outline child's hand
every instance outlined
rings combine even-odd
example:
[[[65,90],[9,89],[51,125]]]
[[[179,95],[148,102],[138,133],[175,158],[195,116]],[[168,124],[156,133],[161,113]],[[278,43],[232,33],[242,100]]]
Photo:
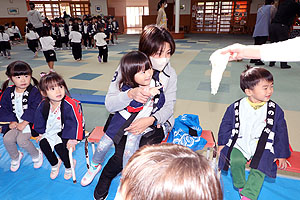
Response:
[[[156,96],[154,95],[160,94],[159,88],[160,89],[164,86],[159,86],[157,87],[153,87],[149,89],[149,91],[151,95],[152,96]]]
[[[71,139],[69,140],[68,140],[67,144],[67,148],[69,151],[72,146],[72,150],[75,151],[75,147],[77,143],[77,140]]]
[[[37,143],[41,140],[42,136],[42,134],[39,134],[39,136],[37,136],[35,140],[36,140],[36,144]]]
[[[19,123],[15,122],[10,122],[9,128],[12,129],[13,129],[17,128],[17,124]]]
[[[24,121],[22,122],[17,124],[16,127],[18,130],[23,131],[23,129],[30,123],[26,121]]]
[[[275,158],[274,161],[275,163],[277,159],[278,161],[278,168],[282,170],[285,170],[287,167],[288,164],[291,168],[291,164],[288,162],[290,161],[288,161],[284,158]]]

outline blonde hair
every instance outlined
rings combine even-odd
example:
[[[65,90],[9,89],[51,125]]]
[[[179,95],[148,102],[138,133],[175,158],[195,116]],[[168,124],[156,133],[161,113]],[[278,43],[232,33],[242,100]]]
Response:
[[[121,181],[120,190],[124,199],[137,200],[219,200],[223,199],[223,196],[220,182],[215,171],[206,158],[186,147],[173,144],[158,144],[154,145],[146,145],[139,149],[130,159],[122,173],[122,177]]]

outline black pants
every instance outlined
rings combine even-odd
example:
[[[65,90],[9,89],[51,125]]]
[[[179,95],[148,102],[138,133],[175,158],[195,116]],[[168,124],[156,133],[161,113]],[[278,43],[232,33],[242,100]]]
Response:
[[[34,40],[28,40],[28,45],[29,49],[35,53],[37,51],[38,43],[38,39]]]
[[[272,23],[270,26],[270,39],[271,43],[282,41],[288,40],[289,38],[289,26],[282,24],[276,23]],[[287,62],[280,62],[280,66],[286,66],[287,64]],[[275,64],[275,62],[270,62],[270,65]]]
[[[89,34],[83,34],[82,39],[83,37],[84,46],[87,47],[91,47],[92,45],[92,40],[91,42],[92,38],[88,36],[90,35]]]
[[[105,46],[98,46],[99,54],[99,55],[103,61],[103,62],[107,62],[108,56],[108,49],[107,45],[103,45]]]
[[[75,60],[83,58],[82,57],[82,52],[81,43],[74,43],[73,41],[72,46],[72,53]]]
[[[123,169],[122,164],[123,166],[123,155],[125,147],[127,136],[123,136],[118,144],[114,144],[115,146],[115,152],[114,154],[109,160],[105,166],[101,174],[97,184],[94,192],[94,196],[96,200],[108,193],[111,182],[122,170]],[[152,135],[148,137],[143,136],[140,142],[140,146],[146,144],[151,144],[160,143],[164,137],[164,134],[162,128],[161,129],[157,129],[157,131]]]
[[[52,150],[50,145],[48,141],[45,138],[40,141],[39,145],[42,151],[51,165],[51,166],[55,166],[58,162],[58,160],[55,153]],[[53,147],[63,162],[65,166],[65,168],[70,168],[70,162],[68,154],[68,150],[66,146],[68,140],[62,139],[63,143],[58,144]]]
[[[254,45],[261,45],[266,43],[268,39],[268,36],[256,36],[258,37],[254,37]],[[262,60],[259,59],[251,59],[251,61],[249,62],[254,63]]]
[[[43,27],[39,27],[41,28],[35,28],[36,31],[41,38],[42,34]]]

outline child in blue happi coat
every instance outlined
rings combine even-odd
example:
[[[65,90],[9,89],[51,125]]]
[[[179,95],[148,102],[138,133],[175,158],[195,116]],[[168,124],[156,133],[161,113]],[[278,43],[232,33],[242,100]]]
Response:
[[[165,99],[160,82],[158,77],[159,73],[158,71],[153,71],[151,64],[148,58],[144,53],[138,51],[134,51],[124,55],[120,62],[120,67],[122,75],[122,78],[119,85],[120,91],[126,91],[136,87],[142,87],[146,90],[149,90],[152,95],[145,104],[140,103],[134,100],[125,108],[115,113],[110,122],[104,136],[100,140],[92,160],[90,169],[86,173],[80,183],[85,186],[91,183],[95,176],[100,171],[102,162],[104,161],[104,157],[114,143],[118,144],[124,134],[127,135],[127,139],[124,152],[123,163],[124,167],[131,156],[139,147],[141,137],[152,130],[151,128],[147,128],[143,133],[131,133],[124,131],[133,121],[146,116],[149,116],[159,110],[164,105]]]
[[[240,76],[240,87],[247,96],[231,104],[227,109],[221,123],[218,136],[218,142],[220,154],[219,165],[219,169],[227,171],[230,164],[234,187],[238,188],[242,200],[246,200],[250,199],[255,200],[258,198],[264,179],[266,175],[272,178],[276,178],[277,167],[276,160],[280,169],[285,169],[289,163],[286,159],[290,154],[287,127],[283,110],[274,102],[270,99],[273,93],[273,76],[268,70],[258,67],[248,67]],[[251,159],[250,168],[250,173],[247,181],[245,177],[245,164]]]
[[[6,75],[10,78],[3,83],[2,88],[3,93],[0,102],[0,122],[7,122],[7,125],[2,125],[2,132],[4,133],[3,142],[6,149],[11,159],[11,165],[10,170],[14,172],[18,170],[20,165],[21,160],[23,157],[23,153],[17,149],[17,145],[27,151],[30,155],[34,164],[34,168],[41,168],[43,161],[43,155],[41,151],[35,147],[30,140],[31,136],[35,136],[34,130],[33,130],[34,114],[41,100],[41,95],[37,88],[31,84],[31,80],[33,80],[34,84],[38,86],[38,82],[32,75],[32,69],[28,64],[22,61],[15,61],[8,65],[6,72]],[[8,87],[9,81],[13,81],[14,85]]]

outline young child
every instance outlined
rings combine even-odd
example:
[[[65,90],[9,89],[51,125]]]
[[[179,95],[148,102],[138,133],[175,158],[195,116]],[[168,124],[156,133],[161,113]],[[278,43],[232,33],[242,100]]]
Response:
[[[0,51],[3,52],[3,55],[8,58],[6,59],[11,59],[11,53],[10,55],[11,46],[9,36],[6,32],[5,34],[5,30],[4,26],[1,26],[0,24]]]
[[[89,27],[89,21],[88,19],[84,19],[83,23],[82,32],[83,43],[85,47],[85,49],[89,49],[87,48],[92,46],[92,42],[91,39],[92,39],[89,35],[89,31],[88,33]]]
[[[60,43],[58,49],[59,47],[61,51],[63,48],[62,44],[63,45],[64,43],[67,49],[68,49],[69,38],[68,40],[69,30],[68,25],[64,24],[64,21],[63,20],[59,20],[59,27],[58,25],[59,31],[59,37]]]
[[[112,34],[112,42],[114,39],[115,36],[115,40],[118,45],[118,34],[119,26],[118,22],[114,16],[112,16],[112,27],[113,25]]]
[[[107,43],[106,41],[110,40],[109,39],[105,33],[104,34],[104,29],[103,25],[99,25],[99,32],[94,35],[94,40],[95,42],[94,47],[96,48],[97,45],[99,51],[98,60],[101,64],[102,61],[106,63],[108,58],[108,50]]]
[[[14,21],[12,21],[11,24],[12,33],[14,34],[14,41],[18,41],[16,42],[20,43],[21,36],[20,31],[18,27],[18,25],[17,27]]]
[[[35,114],[34,123],[34,129],[39,135],[37,141],[40,141],[39,145],[52,167],[50,175],[50,179],[55,179],[59,173],[61,163],[64,162],[65,169],[64,178],[68,181],[72,176],[70,161],[68,155],[68,150],[72,147],[74,151],[78,140],[83,140],[83,126],[78,117],[77,110],[74,108],[78,105],[81,107],[79,102],[69,97],[69,92],[65,82],[61,76],[54,72],[50,72],[41,77],[39,84],[39,88],[44,99],[39,105]],[[60,159],[57,158],[54,149],[60,157]],[[75,166],[77,160],[73,160]]]
[[[286,159],[290,156],[287,127],[283,110],[274,102],[270,99],[273,93],[273,76],[268,70],[258,67],[249,67],[240,75],[240,87],[247,96],[235,102],[228,107],[225,113],[220,126],[218,137],[218,142],[220,153],[219,168],[227,171],[230,164],[234,187],[238,188],[242,199],[246,200],[250,199],[255,200],[258,198],[265,176],[266,175],[272,178],[276,177],[277,166],[275,161],[278,160],[280,169],[285,169],[289,163]],[[245,178],[245,164],[251,159],[250,168],[250,173],[247,182]]]
[[[9,79],[3,83],[2,88],[3,94],[0,103],[0,122],[10,122],[9,125],[2,125],[4,135],[3,140],[4,145],[12,160],[10,169],[13,173],[18,170],[23,156],[22,152],[18,151],[17,144],[22,148],[26,150],[30,155],[34,164],[34,168],[40,168],[43,162],[43,156],[41,151],[34,146],[30,140],[31,135],[35,136],[32,128],[34,120],[34,114],[41,100],[41,95],[37,88],[31,85],[31,79],[36,86],[38,82],[32,75],[32,70],[28,64],[22,61],[16,61],[8,65],[6,73]],[[13,81],[14,85],[8,87],[9,81]]]
[[[154,199],[183,200],[222,200],[223,198],[221,184],[218,176],[212,165],[204,156],[197,153],[186,147],[179,145],[164,143],[160,144],[146,145],[140,148],[132,157],[122,172],[122,176],[119,189],[114,200]]]
[[[46,59],[46,61],[49,67],[50,71],[54,72],[54,62],[57,61],[56,56],[56,52],[55,54],[54,48],[55,42],[51,36],[50,37],[49,29],[45,28],[43,28],[42,32],[42,36],[39,40],[42,48],[43,53]]]
[[[78,24],[74,24],[73,26],[73,30],[70,33],[69,37],[71,44],[72,48],[72,52],[73,56],[76,61],[81,61],[82,57],[82,50],[81,43],[82,35],[79,31],[79,27]]]
[[[160,109],[164,105],[165,99],[158,77],[158,70],[153,75],[153,70],[150,62],[148,58],[144,53],[138,51],[134,51],[124,55],[120,62],[120,67],[122,75],[122,79],[120,82],[119,87],[121,91],[126,91],[136,87],[143,87],[145,90],[149,90],[152,95],[144,105],[134,100],[130,102],[129,106],[115,113],[110,122],[104,136],[101,139],[92,160],[90,168],[81,181],[82,186],[85,186],[91,183],[96,174],[100,171],[104,157],[115,141],[118,144],[121,138],[125,133],[127,136],[127,141],[124,153],[123,165],[125,166],[127,162],[134,152],[138,149],[141,137],[152,130],[152,128],[148,128],[141,134],[127,132],[123,130],[130,125],[130,123],[137,119],[144,117],[148,117]]]
[[[25,43],[28,43],[28,48],[34,53],[34,57],[37,57],[38,56],[38,52],[37,50],[38,46],[38,42],[39,36],[37,32],[36,33],[35,29],[31,23],[27,24],[28,29],[25,35]]]

